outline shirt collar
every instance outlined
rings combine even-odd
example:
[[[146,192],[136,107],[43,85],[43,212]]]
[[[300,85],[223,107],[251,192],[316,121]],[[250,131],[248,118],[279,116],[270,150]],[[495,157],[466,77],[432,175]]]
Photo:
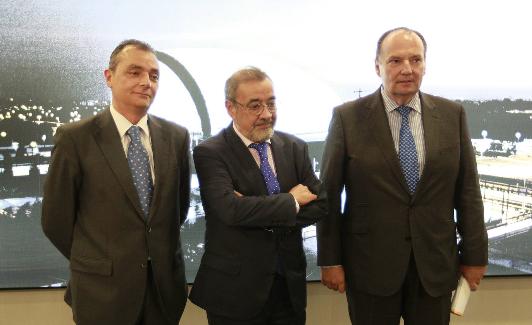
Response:
[[[126,133],[133,124],[117,111],[111,103],[110,107],[110,111],[113,119],[116,125],[120,135],[122,137],[126,135]],[[148,120],[148,116],[146,113],[139,121],[136,125],[140,127],[144,134],[149,135]]]
[[[388,95],[385,90],[383,86],[381,86],[381,93],[384,103],[386,112],[390,112],[403,105],[399,105],[390,97]],[[411,107],[415,112],[421,113],[421,104],[419,92],[416,93],[416,94],[405,106]]]
[[[244,143],[247,146],[245,147],[249,147],[250,144],[255,143],[249,139],[239,132],[235,125],[235,124],[233,121],[232,126],[235,132],[238,136]],[[265,142],[271,144],[271,139],[268,139],[263,142]]]

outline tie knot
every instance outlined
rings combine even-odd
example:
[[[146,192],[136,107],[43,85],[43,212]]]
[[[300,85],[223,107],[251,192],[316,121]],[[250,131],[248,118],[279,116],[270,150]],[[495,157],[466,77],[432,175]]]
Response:
[[[405,106],[400,106],[395,109],[401,114],[402,118],[408,118],[409,114],[411,110],[411,107]]]
[[[267,149],[268,143],[264,142],[259,142],[261,143],[253,143],[248,146],[258,151],[259,155],[259,156],[266,155],[267,153]]]
[[[128,130],[126,133],[129,135],[132,141],[140,141],[140,127],[136,125],[132,125]]]

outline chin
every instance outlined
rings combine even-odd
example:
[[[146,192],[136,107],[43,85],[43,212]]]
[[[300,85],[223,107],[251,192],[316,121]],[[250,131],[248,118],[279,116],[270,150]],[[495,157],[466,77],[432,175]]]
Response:
[[[252,132],[250,135],[250,140],[252,140],[254,142],[262,142],[267,140],[271,138],[273,134],[273,128],[269,128],[269,129],[258,131]]]

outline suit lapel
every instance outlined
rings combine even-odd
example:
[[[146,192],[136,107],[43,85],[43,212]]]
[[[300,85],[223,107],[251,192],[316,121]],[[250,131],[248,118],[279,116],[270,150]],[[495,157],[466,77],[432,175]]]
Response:
[[[288,171],[290,170],[290,166],[287,160],[289,156],[286,152],[285,143],[281,137],[275,133],[274,134],[271,139],[272,154],[274,159],[276,175],[280,186],[281,193],[287,193],[291,188],[286,188],[286,184],[288,184]]]
[[[422,120],[425,146],[425,163],[421,178],[417,187],[416,194],[422,191],[428,179],[430,180],[431,168],[434,164],[434,160],[437,159],[438,153],[438,145],[440,121],[439,112],[432,100],[425,95],[421,93]]]
[[[263,177],[257,164],[249,150],[236,133],[233,128],[232,123],[225,130],[225,134],[229,149],[233,154],[235,162],[239,165],[244,184],[245,183],[251,184],[253,189],[259,194],[267,195],[267,189]],[[262,185],[260,187],[256,184]]]
[[[127,196],[135,208],[140,218],[143,218],[143,214],[136,189],[133,182],[129,167],[120,138],[119,134],[109,109],[107,109],[95,119],[95,126],[93,135],[96,142],[100,148],[111,169],[124,190]]]
[[[153,154],[154,164],[155,183],[153,196],[150,208],[150,213],[148,218],[148,222],[151,222],[151,218],[156,215],[157,209],[160,205],[159,203],[161,199],[161,190],[165,181],[168,177],[167,174],[168,164],[170,160],[168,137],[164,135],[164,130],[157,119],[149,114],[148,123]]]
[[[409,192],[407,184],[401,169],[399,159],[394,144],[389,124],[381,94],[379,89],[372,95],[372,99],[367,107],[368,111],[368,132],[372,133],[378,146],[381,150],[385,158],[397,180],[406,192]]]

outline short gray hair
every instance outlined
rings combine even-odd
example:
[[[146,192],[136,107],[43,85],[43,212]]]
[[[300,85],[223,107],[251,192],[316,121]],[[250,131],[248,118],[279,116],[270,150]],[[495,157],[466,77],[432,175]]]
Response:
[[[248,66],[233,73],[227,80],[225,84],[225,99],[231,101],[235,100],[237,88],[242,83],[250,81],[262,81],[266,79],[271,80],[271,78],[263,71],[256,67],[252,66]]]

